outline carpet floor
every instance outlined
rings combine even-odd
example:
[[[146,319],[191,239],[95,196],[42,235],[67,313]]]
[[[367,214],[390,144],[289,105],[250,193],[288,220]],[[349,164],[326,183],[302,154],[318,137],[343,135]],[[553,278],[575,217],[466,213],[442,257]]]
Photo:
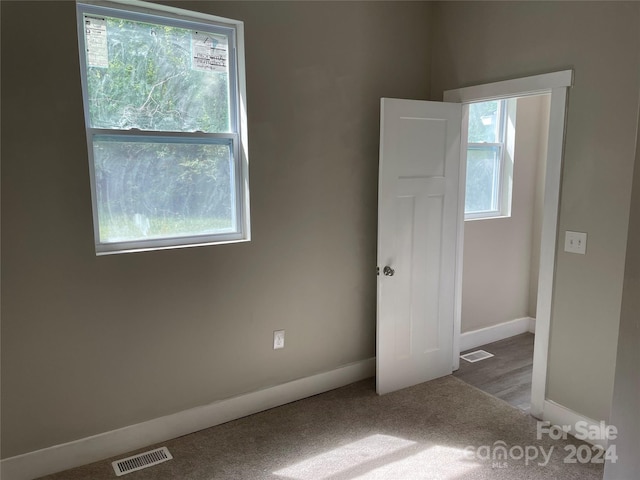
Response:
[[[537,440],[536,419],[452,376],[448,376],[383,396],[376,395],[373,378],[159,444],[168,447],[174,459],[152,467],[125,475],[126,480],[153,480],[176,479],[203,480],[231,479],[316,480],[483,480],[487,479],[524,480],[601,480],[603,469],[601,464],[564,462],[573,446],[587,445],[570,437],[566,440],[554,441],[545,436]],[[116,478],[110,463],[114,458],[41,478],[51,480],[103,480]],[[506,458],[499,456],[501,445],[507,448]],[[122,459],[137,452],[117,456]]]

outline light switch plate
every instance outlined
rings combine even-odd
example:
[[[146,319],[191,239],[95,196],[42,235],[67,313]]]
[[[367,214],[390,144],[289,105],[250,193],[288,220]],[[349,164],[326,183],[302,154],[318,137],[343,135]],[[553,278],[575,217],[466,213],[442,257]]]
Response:
[[[580,232],[566,231],[565,240],[565,245],[564,250],[569,253],[584,254],[586,253],[587,235],[586,233]]]
[[[283,330],[278,330],[273,332],[274,333],[273,338],[273,349],[280,349],[284,348],[285,336],[285,331]]]

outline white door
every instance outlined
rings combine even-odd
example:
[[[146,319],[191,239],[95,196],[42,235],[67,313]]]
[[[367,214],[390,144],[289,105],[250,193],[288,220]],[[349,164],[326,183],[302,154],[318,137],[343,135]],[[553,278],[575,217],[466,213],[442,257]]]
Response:
[[[458,203],[462,104],[391,99],[381,100],[381,127],[379,181],[378,244],[377,363],[377,393],[383,394],[452,373],[452,350],[454,321],[456,249],[458,224]]]

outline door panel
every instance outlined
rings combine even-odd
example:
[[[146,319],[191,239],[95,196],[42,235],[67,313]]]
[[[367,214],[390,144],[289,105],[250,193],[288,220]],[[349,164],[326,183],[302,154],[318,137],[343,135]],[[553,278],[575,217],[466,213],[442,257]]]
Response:
[[[461,105],[408,100],[382,99],[381,108],[378,256],[380,271],[378,282],[377,391],[381,394],[403,388],[451,373],[454,304],[455,254],[457,227],[460,148]],[[394,270],[384,274],[385,265]]]

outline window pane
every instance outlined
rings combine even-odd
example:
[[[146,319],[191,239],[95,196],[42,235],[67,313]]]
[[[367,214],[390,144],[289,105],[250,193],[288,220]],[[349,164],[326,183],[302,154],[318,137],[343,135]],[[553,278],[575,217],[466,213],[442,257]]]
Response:
[[[487,102],[469,104],[469,120],[468,143],[500,143],[500,126],[501,122],[499,105],[502,101],[491,101]]]
[[[136,128],[140,130],[217,133],[230,131],[228,55],[228,37],[223,35],[130,20],[84,14],[86,47],[87,81],[90,121],[92,128],[124,129]]]
[[[236,231],[233,161],[230,145],[212,144],[168,143],[145,141],[124,141],[117,139],[97,137],[94,141],[95,182],[100,242],[105,243],[175,237],[225,233]]]
[[[498,198],[500,171],[500,147],[494,146],[489,146],[485,147],[470,147],[467,152],[466,194],[465,203],[465,213],[474,213],[498,211],[499,207],[498,202]]]

